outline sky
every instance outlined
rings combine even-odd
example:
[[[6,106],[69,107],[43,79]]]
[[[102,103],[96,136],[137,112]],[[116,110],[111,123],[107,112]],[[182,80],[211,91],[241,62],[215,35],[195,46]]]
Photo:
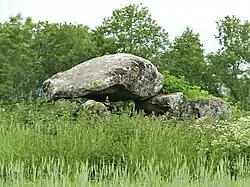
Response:
[[[210,52],[214,52],[219,48],[218,41],[214,40],[214,35],[217,34],[216,25],[216,21],[222,19],[227,15],[234,15],[242,20],[250,20],[250,0],[0,0],[0,22],[7,21],[10,16],[14,16],[18,13],[21,13],[24,17],[31,16],[34,21],[43,20],[41,21],[47,20],[51,22],[68,22],[88,25],[89,27],[93,28],[96,26],[100,25],[104,17],[108,17],[112,15],[112,10],[132,3],[137,4],[142,3],[149,8],[153,19],[168,32],[171,40],[180,35],[184,30],[188,26],[192,27],[195,32],[200,34],[200,38],[204,46],[206,53]]]

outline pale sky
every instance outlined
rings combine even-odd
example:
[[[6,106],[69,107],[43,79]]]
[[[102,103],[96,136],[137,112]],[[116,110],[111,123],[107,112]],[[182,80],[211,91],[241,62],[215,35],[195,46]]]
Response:
[[[93,28],[101,23],[104,17],[111,16],[113,10],[116,8],[133,3],[137,4],[142,3],[149,8],[153,18],[157,21],[159,25],[166,29],[169,34],[171,39],[181,34],[186,26],[191,26],[194,30],[196,32],[200,33],[201,40],[204,45],[206,52],[216,51],[218,47],[218,43],[214,38],[214,34],[216,34],[216,26],[215,22],[227,15],[234,15],[242,20],[250,20],[250,0],[171,0],[0,0],[0,22],[8,20],[8,16],[13,16],[20,12],[24,17],[31,16],[34,21],[43,20],[47,20],[53,22],[70,22],[88,25],[89,27]]]

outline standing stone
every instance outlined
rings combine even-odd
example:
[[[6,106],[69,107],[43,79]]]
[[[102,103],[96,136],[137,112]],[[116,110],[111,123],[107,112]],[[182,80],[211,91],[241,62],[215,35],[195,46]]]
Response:
[[[143,111],[148,114],[153,113],[157,115],[167,114],[169,116],[175,116],[177,117],[181,115],[183,108],[184,101],[184,97],[183,93],[179,92],[178,93],[166,94],[161,94],[148,99],[143,101],[137,101],[135,104],[135,106],[136,110]]]
[[[210,116],[218,118],[227,119],[228,119],[231,117],[232,113],[232,110],[231,105],[219,98],[213,97],[209,97],[207,98],[201,98],[190,100],[187,105],[188,113],[190,115],[192,115],[198,118]]]

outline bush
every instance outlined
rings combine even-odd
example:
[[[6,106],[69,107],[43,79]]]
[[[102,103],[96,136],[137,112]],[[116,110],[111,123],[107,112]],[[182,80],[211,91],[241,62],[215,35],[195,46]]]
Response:
[[[170,75],[169,71],[164,71],[163,73],[164,79],[163,92],[166,93],[180,92],[184,92],[187,88],[187,86],[188,86],[186,81],[185,80],[184,76],[182,76],[179,78],[176,77],[172,75]]]
[[[185,91],[186,96],[191,99],[204,97],[208,97],[211,96],[208,91],[202,90],[201,87],[197,86],[188,86],[186,90]]]
[[[170,75],[169,71],[164,71],[163,74],[164,78],[163,93],[164,93],[183,92],[187,97],[191,99],[205,97],[211,96],[208,91],[202,90],[201,87],[197,86],[192,86],[186,81],[184,76],[182,76],[178,78],[172,75]]]

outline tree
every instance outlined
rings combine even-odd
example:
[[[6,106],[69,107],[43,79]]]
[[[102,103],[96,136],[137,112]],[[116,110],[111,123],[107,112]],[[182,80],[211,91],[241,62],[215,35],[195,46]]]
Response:
[[[224,74],[223,69],[218,68],[220,67],[215,67],[216,61],[221,61],[221,60],[220,56],[216,53],[212,52],[212,53],[207,54],[205,58],[205,68],[203,78],[203,88],[211,93],[215,96],[220,97],[222,97],[226,95],[226,90],[224,90],[223,92],[223,88],[226,89],[225,86],[225,85],[221,80],[221,76],[225,75]]]
[[[76,25],[69,23],[51,23],[47,22],[39,22],[36,25],[36,35],[34,38],[34,43],[33,47],[38,53],[42,63],[43,71],[43,78],[47,78],[53,75],[58,72],[66,70],[78,64],[95,57],[99,55],[97,46],[91,35],[87,26],[81,25]]]
[[[33,27],[33,23],[28,18],[24,21],[20,14],[14,17],[10,17],[10,21],[1,24],[0,35],[0,85],[1,83],[0,92],[0,99],[8,99],[23,98],[28,96],[30,91],[34,91],[34,86],[36,83],[36,75],[39,74],[39,69],[38,56],[36,52],[32,47]]]
[[[210,74],[213,74],[217,81],[224,85],[229,91],[229,96],[230,101],[235,102],[241,102],[247,98],[250,100],[249,91],[245,89],[250,89],[248,83],[250,73],[249,69],[243,69],[241,68],[250,63],[250,23],[247,21],[243,22],[239,19],[234,16],[227,16],[217,22],[217,26],[218,34],[215,36],[221,46],[219,50],[214,54],[209,56],[208,64],[209,68]]]
[[[100,26],[97,27],[94,31],[95,36],[98,38],[101,54],[101,55],[113,53],[129,53],[143,57],[149,60],[153,61],[158,65],[160,65],[159,61],[159,56],[168,49],[169,43],[168,37],[168,33],[155,22],[152,18],[147,7],[144,7],[142,4],[138,5],[133,4],[119,9],[114,10],[111,17],[105,18]]]
[[[202,46],[201,42],[199,38],[199,34],[195,34],[191,28],[187,27],[184,31],[181,36],[175,38],[173,42],[170,46],[170,50],[167,58],[166,69],[169,69],[170,73],[176,76],[184,76],[188,82],[192,85],[202,85],[202,80],[204,69],[205,62],[204,59],[204,50]]]
[[[1,86],[0,91],[0,99],[14,99],[27,98],[31,94],[34,96],[37,90],[45,79],[53,75],[58,72],[66,70],[82,62],[99,55],[97,45],[90,33],[89,28],[83,25],[78,25],[63,23],[50,23],[46,21],[44,22],[33,23],[31,18],[29,17],[24,20],[20,14],[14,17],[11,17],[9,21],[0,24],[0,82]]]

